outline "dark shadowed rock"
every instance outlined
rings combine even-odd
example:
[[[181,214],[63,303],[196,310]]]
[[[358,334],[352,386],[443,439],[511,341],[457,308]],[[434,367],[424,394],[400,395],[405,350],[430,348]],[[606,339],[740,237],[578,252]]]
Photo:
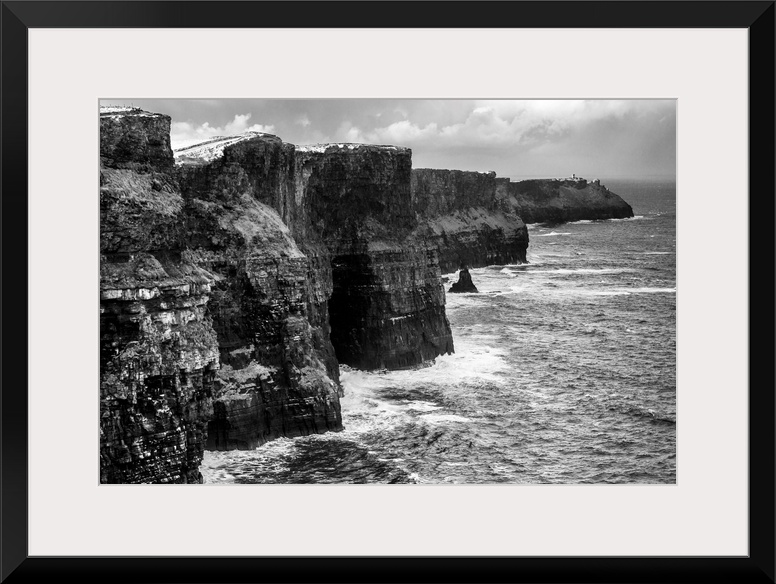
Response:
[[[470,273],[467,268],[462,268],[459,273],[459,277],[458,281],[454,283],[449,290],[449,292],[456,293],[478,293],[478,291],[472,280]]]
[[[507,183],[505,200],[526,223],[558,223],[583,220],[597,220],[633,217],[633,209],[621,197],[610,191],[598,181],[541,179]]]
[[[114,168],[124,168],[147,169],[152,168],[169,170],[173,167],[174,161],[170,143],[170,132],[171,120],[170,116],[148,112],[136,108],[121,112],[100,112],[100,156],[103,163]]]
[[[329,305],[331,337],[339,362],[363,369],[397,369],[421,365],[439,355],[453,352],[453,338],[444,308],[444,297],[436,245],[413,231],[419,225],[411,198],[411,150],[401,147],[358,144],[331,144],[296,147],[296,199],[303,202],[308,223],[307,234],[317,233],[332,256],[333,293]]]

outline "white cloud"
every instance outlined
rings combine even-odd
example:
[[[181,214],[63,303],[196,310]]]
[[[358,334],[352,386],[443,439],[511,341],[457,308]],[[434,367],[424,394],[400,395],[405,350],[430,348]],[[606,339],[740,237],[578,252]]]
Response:
[[[640,117],[666,107],[667,102],[654,102],[630,100],[489,100],[474,102],[468,111],[460,113],[446,124],[421,120],[415,112],[400,108],[393,110],[406,118],[385,126],[372,129],[361,129],[346,123],[342,125],[336,135],[351,141],[440,149],[455,148],[477,148],[530,147],[548,140],[561,140],[593,124],[607,120],[621,119],[628,115]]]
[[[345,142],[352,142],[356,143],[360,142],[364,142],[366,141],[357,127],[350,127],[345,133]]]
[[[385,127],[376,129],[374,132],[368,133],[369,141],[373,141],[377,143],[397,144],[412,143],[435,138],[439,136],[438,125],[432,122],[422,127],[413,123],[408,120],[402,120]]]
[[[233,119],[222,126],[212,126],[207,122],[197,125],[186,122],[173,122],[171,126],[171,141],[173,149],[195,144],[217,136],[226,136],[240,134],[249,131],[268,133],[274,133],[276,128],[272,125],[255,124],[248,126],[252,113],[246,114],[236,114]]]

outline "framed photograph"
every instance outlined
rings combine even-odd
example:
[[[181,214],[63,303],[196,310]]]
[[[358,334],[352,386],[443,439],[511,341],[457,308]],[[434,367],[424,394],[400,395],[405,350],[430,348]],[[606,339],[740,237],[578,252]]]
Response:
[[[76,2],[2,1],[2,197],[3,201],[2,582],[34,582],[70,578],[85,582],[416,581],[451,582],[774,582],[774,2]]]

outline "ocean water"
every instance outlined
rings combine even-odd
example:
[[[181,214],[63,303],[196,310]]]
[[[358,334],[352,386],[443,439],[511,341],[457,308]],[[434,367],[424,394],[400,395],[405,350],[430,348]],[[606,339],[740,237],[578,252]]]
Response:
[[[634,207],[634,219],[529,226],[528,264],[496,266],[470,270],[479,294],[447,294],[447,312],[454,335],[456,354],[437,358],[432,366],[409,371],[367,372],[342,367],[344,432],[273,441],[252,451],[206,452],[201,469],[207,483],[566,483],[674,483],[676,479],[676,201],[674,181],[601,180]]]

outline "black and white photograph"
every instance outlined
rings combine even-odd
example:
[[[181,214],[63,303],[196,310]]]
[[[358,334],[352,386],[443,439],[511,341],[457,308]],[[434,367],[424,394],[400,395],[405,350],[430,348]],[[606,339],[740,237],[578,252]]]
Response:
[[[99,100],[100,331],[99,462],[101,484],[511,484],[676,484],[676,99],[479,99],[141,99],[130,96]]]

